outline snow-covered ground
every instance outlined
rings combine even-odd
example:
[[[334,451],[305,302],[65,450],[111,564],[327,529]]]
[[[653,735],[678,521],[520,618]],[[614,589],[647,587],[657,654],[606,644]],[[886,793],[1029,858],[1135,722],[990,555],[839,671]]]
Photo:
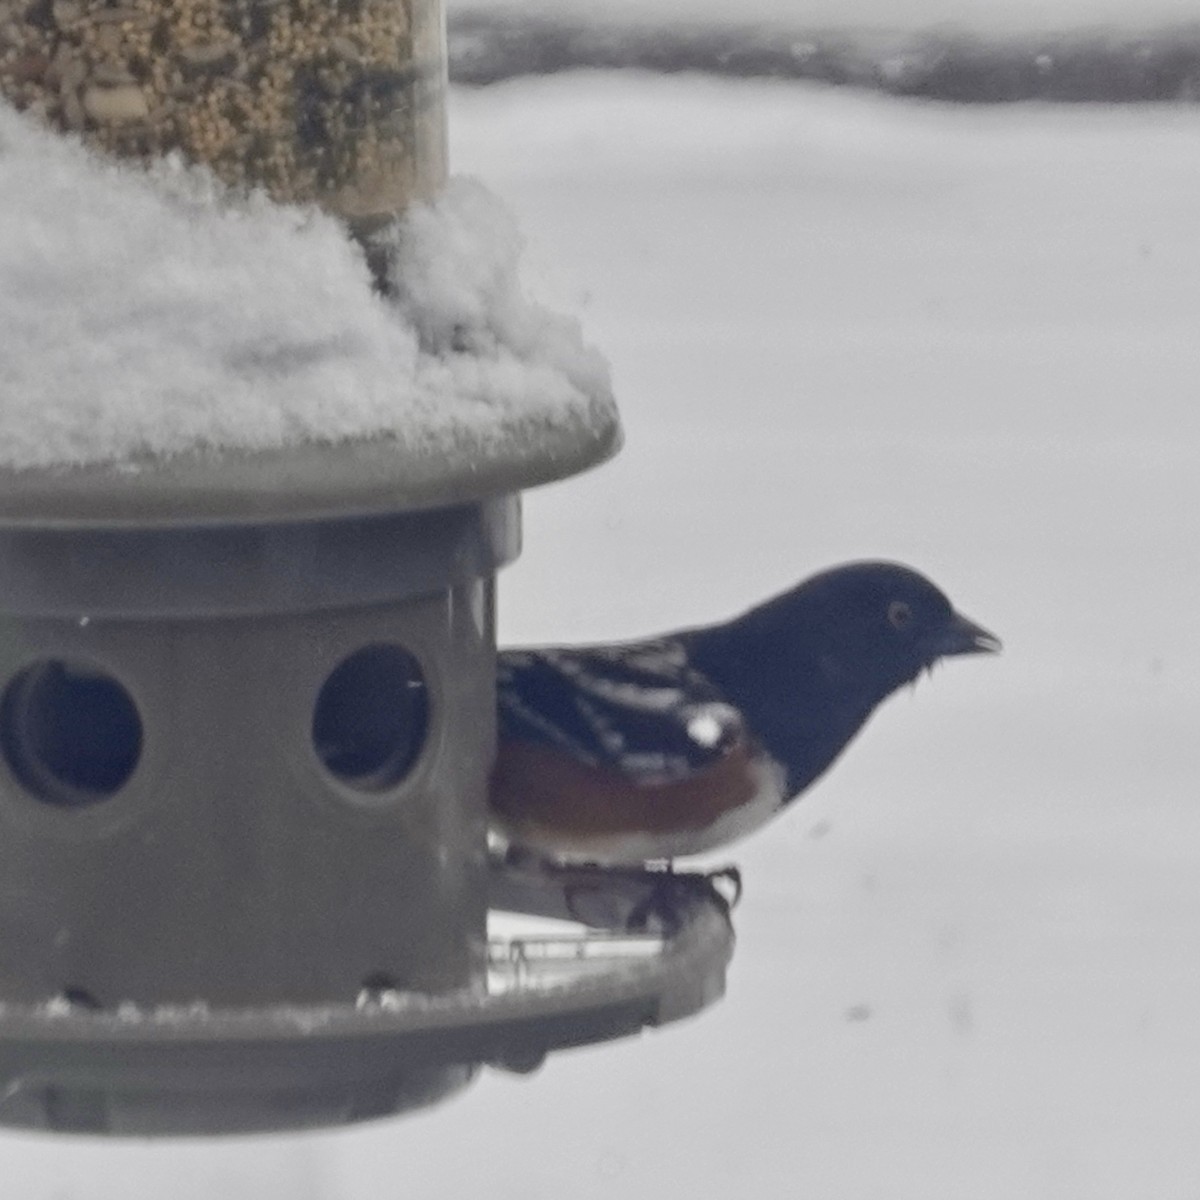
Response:
[[[629,635],[727,614],[821,565],[868,554],[898,558],[931,574],[963,610],[1006,638],[1001,659],[955,662],[884,708],[831,774],[799,808],[732,853],[747,877],[728,998],[700,1019],[634,1041],[555,1057],[531,1080],[487,1075],[463,1097],[427,1114],[330,1135],[205,1144],[119,1145],[0,1135],[0,1180],[20,1199],[461,1200],[608,1200],[794,1200],[1193,1200],[1200,1192],[1200,738],[1200,560],[1200,337],[1199,117],[1186,110],[952,110],[768,84],[579,75],[456,95],[451,119],[455,170],[477,173],[516,210],[540,268],[538,294],[583,307],[588,335],[610,355],[628,446],[612,465],[528,497],[525,556],[502,580],[502,631],[508,641]]]

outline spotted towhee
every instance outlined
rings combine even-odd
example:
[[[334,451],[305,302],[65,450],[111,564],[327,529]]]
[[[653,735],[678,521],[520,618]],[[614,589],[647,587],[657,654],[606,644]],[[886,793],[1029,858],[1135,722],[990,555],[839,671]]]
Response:
[[[829,767],[883,699],[946,656],[999,651],[998,638],[957,613],[940,590],[908,567],[865,561],[828,570],[730,621],[627,644],[502,650],[498,666],[499,748],[491,785],[492,817],[497,831],[513,850],[553,861],[630,865],[708,851],[732,841],[760,826],[804,791]]]

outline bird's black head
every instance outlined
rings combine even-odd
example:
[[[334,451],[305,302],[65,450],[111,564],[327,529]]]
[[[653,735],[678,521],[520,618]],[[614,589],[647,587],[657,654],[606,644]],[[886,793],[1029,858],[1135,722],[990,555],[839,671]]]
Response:
[[[813,659],[835,688],[841,679],[854,689],[869,687],[874,702],[913,679],[943,657],[1000,650],[1000,639],[956,612],[943,592],[917,572],[897,564],[871,561],[848,564],[824,571],[763,607],[784,620],[780,640],[786,645],[785,627],[807,643],[799,649]]]
[[[945,656],[999,651],[1000,642],[994,635],[957,613],[939,588],[909,568],[885,562],[860,562],[829,569],[729,622],[687,632],[681,636],[691,661],[744,715],[751,730],[785,769],[790,794],[798,794],[830,765],[881,701]]]

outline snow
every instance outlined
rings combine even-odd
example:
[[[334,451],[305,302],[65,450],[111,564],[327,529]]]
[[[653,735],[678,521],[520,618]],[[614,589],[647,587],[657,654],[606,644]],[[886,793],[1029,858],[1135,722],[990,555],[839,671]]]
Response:
[[[1200,745],[1194,731],[1200,696],[1198,421],[1200,281],[1196,115],[1184,109],[947,109],[770,84],[582,75],[456,95],[451,125],[456,167],[487,179],[535,241],[527,265],[542,294],[585,309],[588,330],[610,355],[627,428],[627,449],[606,468],[528,496],[525,555],[502,579],[500,611],[504,641],[631,636],[726,615],[828,563],[875,555],[902,560],[929,574],[962,610],[1005,638],[1002,657],[952,662],[885,706],[813,795],[732,853],[746,879],[728,998],[698,1019],[618,1045],[556,1056],[528,1080],[486,1074],[463,1096],[427,1114],[317,1137],[151,1146],[0,1136],[0,1173],[24,1200],[128,1200],[140,1196],[390,1200],[400,1192],[441,1200],[481,1193],[507,1200],[834,1197],[838,1200],[1191,1200],[1200,1179],[1200,976],[1195,966],[1200,917]]]
[[[0,325],[5,331],[0,412],[0,466],[15,469],[128,461],[213,448],[259,450],[385,435],[419,448],[518,440],[539,422],[575,423],[599,431],[614,415],[605,362],[584,343],[577,322],[547,311],[526,297],[518,278],[522,241],[508,212],[477,182],[456,179],[433,206],[419,206],[394,234],[403,287],[394,305],[373,293],[363,256],[336,221],[319,213],[230,197],[204,173],[166,164],[153,176],[99,162],[76,144],[52,137],[0,105]]]

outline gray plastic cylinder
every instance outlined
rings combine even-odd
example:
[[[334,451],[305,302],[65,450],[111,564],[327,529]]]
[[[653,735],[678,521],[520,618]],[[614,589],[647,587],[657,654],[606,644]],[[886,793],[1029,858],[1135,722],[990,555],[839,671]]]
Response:
[[[614,410],[602,405],[586,418],[431,445],[414,429],[409,436],[261,451],[202,452],[117,464],[0,472],[0,1124],[103,1134],[212,1134],[339,1124],[431,1103],[468,1082],[479,1062],[510,1060],[513,1040],[547,1046],[580,1040],[577,1009],[591,1005],[590,993],[571,997],[557,1037],[530,997],[489,994],[485,791],[495,740],[493,574],[519,551],[519,491],[579,471],[613,454],[621,440]],[[622,1015],[612,1027],[626,1032],[656,1015],[654,1004],[634,1023]]]
[[[485,964],[485,787],[494,738],[492,572],[518,552],[516,499],[502,498],[403,513],[187,526],[26,525],[0,533],[0,999],[91,1007],[345,1003],[387,989],[441,994],[478,984]]]

